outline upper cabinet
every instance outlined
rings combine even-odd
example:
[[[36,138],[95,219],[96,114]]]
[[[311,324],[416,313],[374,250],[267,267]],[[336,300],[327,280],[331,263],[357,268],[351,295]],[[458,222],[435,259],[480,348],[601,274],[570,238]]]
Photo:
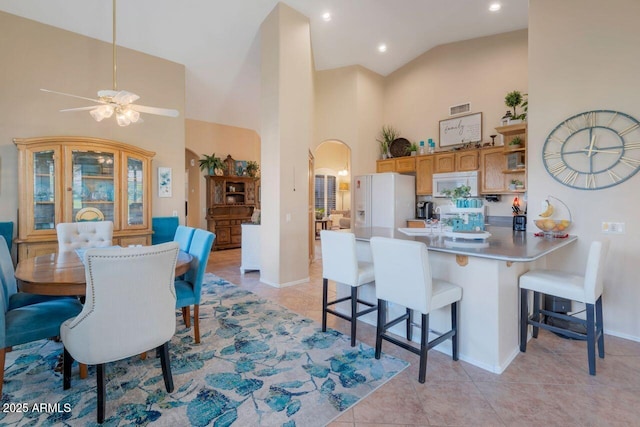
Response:
[[[416,171],[416,156],[407,156],[405,157],[393,158],[389,159],[379,160],[376,163],[376,172],[379,173],[390,172],[407,173],[411,173]]]
[[[114,221],[114,244],[150,244],[151,228],[151,159],[155,153],[115,141],[84,137],[43,137],[14,140],[19,152],[19,203],[20,217],[17,242],[19,259],[57,251],[57,237],[55,228],[58,223],[101,220]]]
[[[478,169],[478,150],[472,149],[474,150],[470,150],[451,152],[447,152],[435,154],[435,162],[434,169],[435,173],[459,172],[466,171],[474,171]]]
[[[505,175],[505,185],[508,192],[526,192],[526,158],[527,136],[527,123],[521,123],[496,128],[496,131],[502,135],[504,140],[504,152],[503,172]],[[516,188],[513,187],[517,184]]]

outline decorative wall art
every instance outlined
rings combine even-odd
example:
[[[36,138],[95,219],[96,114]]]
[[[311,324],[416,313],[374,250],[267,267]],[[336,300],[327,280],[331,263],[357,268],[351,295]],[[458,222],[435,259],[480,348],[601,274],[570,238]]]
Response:
[[[239,176],[247,176],[247,161],[241,160],[237,160],[235,161],[236,167],[236,174]]]
[[[158,167],[158,197],[172,197],[172,169],[167,167]]]
[[[445,147],[465,144],[472,142],[482,142],[482,112],[441,120],[439,123],[439,147]]]

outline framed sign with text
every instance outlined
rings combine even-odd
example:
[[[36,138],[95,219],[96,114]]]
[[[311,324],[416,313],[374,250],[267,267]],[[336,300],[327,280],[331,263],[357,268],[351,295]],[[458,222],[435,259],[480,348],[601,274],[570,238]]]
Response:
[[[472,142],[482,142],[482,112],[446,119],[439,122],[439,147],[446,147],[465,144]]]

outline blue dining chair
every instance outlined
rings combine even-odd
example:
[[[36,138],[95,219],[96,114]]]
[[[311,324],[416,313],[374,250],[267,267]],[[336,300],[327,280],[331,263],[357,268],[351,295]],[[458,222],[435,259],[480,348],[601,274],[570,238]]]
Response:
[[[193,258],[190,268],[185,274],[183,279],[178,279],[175,281],[176,297],[176,308],[181,308],[186,328],[190,328],[190,306],[194,305],[194,339],[195,343],[200,343],[199,320],[199,308],[202,284],[206,267],[213,243],[215,239],[215,234],[205,230],[199,229],[195,229],[188,251]]]
[[[0,305],[3,309],[3,313],[0,317],[0,398],[2,394],[2,389],[4,381],[4,369],[6,352],[10,351],[13,346],[60,335],[60,326],[66,320],[76,316],[82,311],[82,306],[76,298],[58,298],[17,307],[10,307],[9,300],[5,299],[6,294],[4,290],[0,295]]]
[[[186,226],[179,225],[176,229],[173,241],[178,242],[180,246],[180,250],[187,252],[189,249],[195,230],[195,228]]]
[[[2,286],[3,295],[8,310],[22,307],[37,303],[71,297],[48,296],[18,292],[15,276],[15,272],[11,256],[3,236],[0,236],[0,283]]]

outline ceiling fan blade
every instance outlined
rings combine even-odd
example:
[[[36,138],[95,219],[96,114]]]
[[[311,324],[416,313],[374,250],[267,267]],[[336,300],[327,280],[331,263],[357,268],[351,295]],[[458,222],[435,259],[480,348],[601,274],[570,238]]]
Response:
[[[63,95],[65,96],[77,98],[86,100],[101,104],[105,104],[105,102],[101,100],[84,97],[66,93],[44,89],[41,88],[40,90],[46,92]]]
[[[66,112],[83,111],[92,110],[98,108],[100,108],[96,106],[86,106],[88,107],[83,107],[64,109],[60,110],[60,112]]]
[[[128,107],[139,112],[144,113],[153,114],[172,117],[178,117],[179,113],[177,110],[164,108],[146,106],[134,104],[130,104]]]

